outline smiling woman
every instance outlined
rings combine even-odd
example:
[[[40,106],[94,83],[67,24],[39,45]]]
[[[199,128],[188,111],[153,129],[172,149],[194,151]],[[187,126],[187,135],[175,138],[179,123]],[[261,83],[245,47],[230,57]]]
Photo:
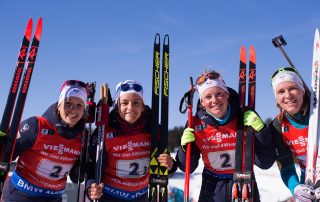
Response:
[[[27,119],[20,124],[20,136],[17,140],[13,156],[13,160],[19,156],[16,168],[13,172],[11,178],[7,180],[2,197],[2,201],[19,201],[23,202],[40,201],[44,200],[51,202],[62,201],[62,195],[65,191],[67,178],[69,174],[72,181],[76,183],[78,179],[77,172],[79,159],[82,158],[81,153],[82,138],[84,133],[85,127],[84,113],[88,98],[86,87],[83,82],[73,80],[69,80],[64,83],[61,90],[58,102],[50,106],[42,116],[35,116]]]
[[[103,152],[102,179],[102,183],[98,185],[94,175],[89,176],[89,178],[86,189],[87,196],[92,200],[99,199],[100,202],[109,201],[113,201],[124,202],[128,201],[133,202],[148,202],[149,169],[151,150],[151,110],[148,106],[144,104],[143,97],[143,87],[139,82],[132,80],[125,80],[117,84],[116,88],[115,103],[114,108],[110,113],[108,125],[105,131],[104,147]],[[163,153],[157,158],[158,162],[167,167],[170,173],[176,171],[176,164],[172,157],[167,153]],[[95,159],[96,150],[90,152],[92,155],[91,159]],[[93,136],[99,131],[96,129]]]
[[[199,94],[200,100],[200,106],[197,111],[195,116],[192,118],[193,128],[186,128],[183,133],[181,139],[181,147],[178,149],[176,158],[178,166],[182,171],[185,171],[186,163],[186,156],[185,147],[187,143],[191,143],[192,151],[190,165],[190,173],[194,172],[198,166],[200,157],[202,157],[204,167],[202,177],[202,183],[199,197],[199,201],[231,202],[232,185],[233,181],[233,175],[235,171],[236,130],[237,132],[238,119],[242,118],[238,113],[239,105],[238,100],[238,94],[232,89],[227,87],[221,75],[215,71],[206,71],[199,76],[196,82],[196,88]],[[254,111],[247,111],[244,116],[244,124],[253,128],[254,130],[259,131],[265,126],[259,117]],[[259,156],[266,155],[263,151],[256,154],[255,164],[263,168],[265,164],[269,164],[268,159],[263,159]],[[258,202],[260,201],[259,193],[258,189],[254,189],[253,201]],[[263,136],[255,136],[261,142],[270,142],[271,138],[265,140]]]
[[[260,135],[267,136],[272,136],[273,141],[272,145],[275,155],[273,159],[277,161],[280,171],[281,179],[290,191],[293,196],[300,200],[308,201],[312,201],[315,199],[314,188],[304,184],[305,176],[307,145],[309,119],[310,93],[308,93],[309,89],[303,85],[303,80],[293,67],[285,67],[275,71],[272,76],[272,88],[276,100],[277,106],[280,110],[279,114],[274,119],[271,124],[262,131]],[[301,170],[300,180],[298,176],[293,157],[296,159]]]

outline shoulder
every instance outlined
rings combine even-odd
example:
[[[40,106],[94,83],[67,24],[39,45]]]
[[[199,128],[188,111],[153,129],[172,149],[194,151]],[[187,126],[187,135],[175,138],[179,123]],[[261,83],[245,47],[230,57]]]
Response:
[[[31,117],[21,122],[20,127],[20,131],[19,129],[20,135],[22,134],[26,134],[33,133],[36,131],[37,131],[38,125],[38,118],[36,116],[32,116],[34,117]]]

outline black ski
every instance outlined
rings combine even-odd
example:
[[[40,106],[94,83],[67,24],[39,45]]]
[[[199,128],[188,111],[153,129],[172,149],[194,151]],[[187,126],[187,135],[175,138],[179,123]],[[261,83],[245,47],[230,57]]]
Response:
[[[160,87],[160,35],[156,34],[154,42],[153,60],[152,93],[152,109],[151,132],[151,150],[150,167],[149,190],[149,201],[155,202],[160,201],[167,202],[168,171],[166,167],[158,164],[157,157],[162,153],[167,153],[168,139],[168,109],[169,87],[169,36],[165,35],[163,44],[162,67],[162,72],[161,79],[162,77],[161,88],[161,126],[159,131],[159,109]]]
[[[239,95],[239,105],[238,120],[236,138],[235,164],[235,172],[233,178],[232,197],[232,201],[237,202],[241,200],[241,190],[243,185],[242,181],[243,161],[242,157],[243,155],[244,129],[243,120],[243,116],[245,108],[246,85],[246,55],[244,46],[242,46],[240,50],[240,59],[239,80],[239,87],[238,91]]]
[[[158,148],[159,116],[159,103],[160,81],[160,35],[156,34],[154,42],[153,59],[153,65],[152,88],[152,108],[151,131],[151,153],[150,162],[149,193],[149,201],[154,202],[158,201],[158,162],[156,158],[158,154]]]
[[[237,201],[250,202],[253,200],[254,180],[253,176],[254,152],[254,130],[250,127],[244,128],[243,121],[243,116],[245,111],[246,92],[246,83],[247,79],[246,70],[246,58],[245,49],[242,45],[240,53],[240,61],[239,84],[239,99],[240,107],[238,115],[238,124],[236,142],[235,164],[234,183],[232,189],[232,201]],[[248,105],[247,109],[255,110],[255,102],[256,80],[256,57],[254,47],[250,45],[249,60],[249,74],[248,78],[249,82],[248,87]]]
[[[161,92],[162,90],[161,99],[161,123],[159,140],[159,148],[160,154],[167,153],[168,153],[168,124],[169,92],[169,36],[165,35],[163,43],[162,66],[162,83]],[[168,182],[168,168],[160,164],[159,169],[160,178],[159,189],[160,190],[159,197],[159,201],[164,202],[168,201],[167,200],[167,196],[168,192],[167,188]]]
[[[2,194],[3,185],[9,171],[11,161],[16,139],[18,132],[23,111],[28,91],[37,55],[42,31],[42,18],[39,18],[36,28],[34,36],[32,42],[30,50],[28,53],[28,62],[24,72],[23,77],[22,83],[20,87],[19,92],[11,122],[9,131],[2,131],[8,133],[6,140],[4,144],[2,144],[3,150],[1,154],[0,165],[0,171],[1,169],[0,178],[0,190]],[[9,121],[5,124],[9,124],[10,120]],[[5,118],[10,118],[9,116]]]
[[[14,74],[9,92],[7,99],[6,105],[4,109],[4,111],[1,122],[0,129],[1,148],[1,153],[2,153],[6,139],[6,137],[8,130],[13,111],[16,99],[16,97],[19,87],[27,55],[30,42],[30,40],[32,32],[32,19],[30,18],[27,25],[23,39],[20,49]]]
[[[245,201],[251,201],[253,200],[254,182],[253,174],[254,154],[254,133],[255,133],[252,127],[247,127],[246,130],[245,158],[244,169],[244,174],[245,174],[243,187],[242,188],[242,200]],[[248,105],[247,109],[251,110],[255,110],[256,80],[256,60],[255,51],[253,46],[250,46],[249,59],[249,73],[248,78],[249,83],[248,86]]]

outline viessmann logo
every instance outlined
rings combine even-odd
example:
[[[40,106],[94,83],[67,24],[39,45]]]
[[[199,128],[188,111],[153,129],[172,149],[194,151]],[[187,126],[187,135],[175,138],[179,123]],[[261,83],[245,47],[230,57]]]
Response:
[[[115,151],[119,151],[124,150],[132,151],[134,147],[147,147],[151,146],[151,142],[149,141],[147,141],[137,142],[130,141],[126,144],[118,146],[114,146],[113,148]]]
[[[76,155],[80,155],[80,151],[78,150],[77,150],[67,147],[64,145],[63,144],[55,145],[44,144],[44,148],[45,150],[54,151],[58,151],[58,154],[68,153]]]

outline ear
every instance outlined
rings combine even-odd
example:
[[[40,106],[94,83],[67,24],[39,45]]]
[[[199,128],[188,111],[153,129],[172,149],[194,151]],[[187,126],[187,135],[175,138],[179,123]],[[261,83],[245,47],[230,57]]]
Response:
[[[200,97],[199,101],[201,105],[201,107],[205,108],[204,107],[203,101]]]

